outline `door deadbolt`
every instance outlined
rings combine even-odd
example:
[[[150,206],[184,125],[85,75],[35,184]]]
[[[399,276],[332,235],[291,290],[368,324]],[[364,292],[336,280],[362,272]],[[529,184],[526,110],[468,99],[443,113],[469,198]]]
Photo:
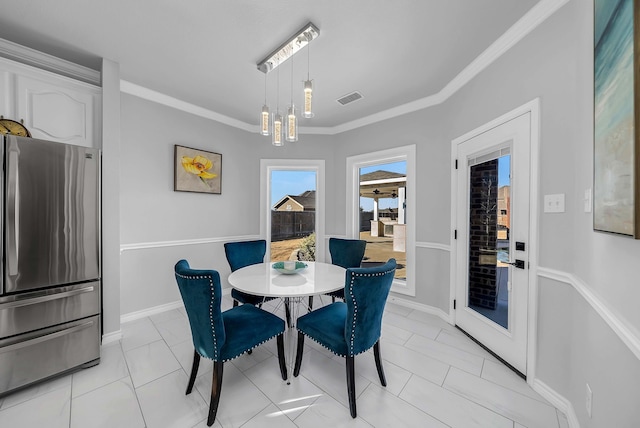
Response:
[[[506,264],[513,266],[520,269],[525,269],[525,264],[524,260],[521,260],[517,259],[513,262],[507,262]]]

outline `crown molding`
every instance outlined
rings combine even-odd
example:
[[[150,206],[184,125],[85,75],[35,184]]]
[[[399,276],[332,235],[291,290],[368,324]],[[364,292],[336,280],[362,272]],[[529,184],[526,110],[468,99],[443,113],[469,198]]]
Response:
[[[443,103],[486,68],[571,0],[541,0],[455,77],[442,89],[438,93],[361,118],[332,127],[299,127],[299,134],[334,135],[434,106]],[[219,114],[212,111],[165,95],[126,81],[121,81],[121,90],[132,95],[163,104],[190,113],[226,124],[253,133],[258,133],[259,125],[254,125]]]
[[[213,111],[181,100],[127,81],[121,79],[120,86],[121,92],[164,105],[198,116],[212,120],[253,133],[258,133],[258,126],[249,124],[245,122],[217,113]]]
[[[537,4],[473,61],[466,67],[441,90],[436,94],[350,122],[345,123],[332,128],[330,134],[337,134],[426,108],[443,103],[486,68],[567,3],[570,0],[542,0]]]
[[[101,76],[100,72],[47,54],[12,42],[4,39],[0,39],[0,56],[20,63],[25,64],[49,71],[94,85],[101,86]]]

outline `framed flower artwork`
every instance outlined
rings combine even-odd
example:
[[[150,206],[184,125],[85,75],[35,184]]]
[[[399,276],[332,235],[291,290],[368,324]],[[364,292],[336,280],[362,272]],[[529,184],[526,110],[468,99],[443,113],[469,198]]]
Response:
[[[176,145],[175,144],[174,157],[174,191],[197,192],[202,193],[221,194],[221,171],[222,155],[217,153]]]

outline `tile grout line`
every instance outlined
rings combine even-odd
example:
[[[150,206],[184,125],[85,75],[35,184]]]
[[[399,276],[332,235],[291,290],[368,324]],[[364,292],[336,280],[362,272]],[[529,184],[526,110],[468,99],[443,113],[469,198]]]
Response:
[[[119,340],[119,345],[121,349],[122,355],[127,371],[130,382],[135,396],[139,411],[143,421],[145,427],[149,426],[148,425],[138,396],[137,389],[134,383],[131,375],[131,371],[126,356],[126,354],[122,345],[122,340],[123,339]]]

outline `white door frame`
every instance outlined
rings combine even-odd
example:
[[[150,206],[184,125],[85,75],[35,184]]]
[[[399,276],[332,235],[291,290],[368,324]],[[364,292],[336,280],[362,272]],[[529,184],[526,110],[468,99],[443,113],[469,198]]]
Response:
[[[528,272],[529,288],[528,296],[527,347],[527,366],[526,373],[527,381],[531,386],[535,377],[536,353],[537,347],[536,336],[538,296],[537,277],[538,255],[538,235],[539,213],[538,208],[539,176],[540,99],[537,98],[453,140],[451,147],[451,155],[452,163],[456,163],[457,147],[460,142],[465,141],[529,112],[531,117],[530,138],[530,203],[529,230],[530,234],[529,251],[529,268]],[[456,286],[458,273],[460,269],[456,264],[458,248],[457,243],[452,229],[451,237],[450,290],[450,321],[455,325],[456,315],[453,304],[456,294]],[[451,228],[456,230],[457,216],[457,172],[452,164],[451,181]]]

